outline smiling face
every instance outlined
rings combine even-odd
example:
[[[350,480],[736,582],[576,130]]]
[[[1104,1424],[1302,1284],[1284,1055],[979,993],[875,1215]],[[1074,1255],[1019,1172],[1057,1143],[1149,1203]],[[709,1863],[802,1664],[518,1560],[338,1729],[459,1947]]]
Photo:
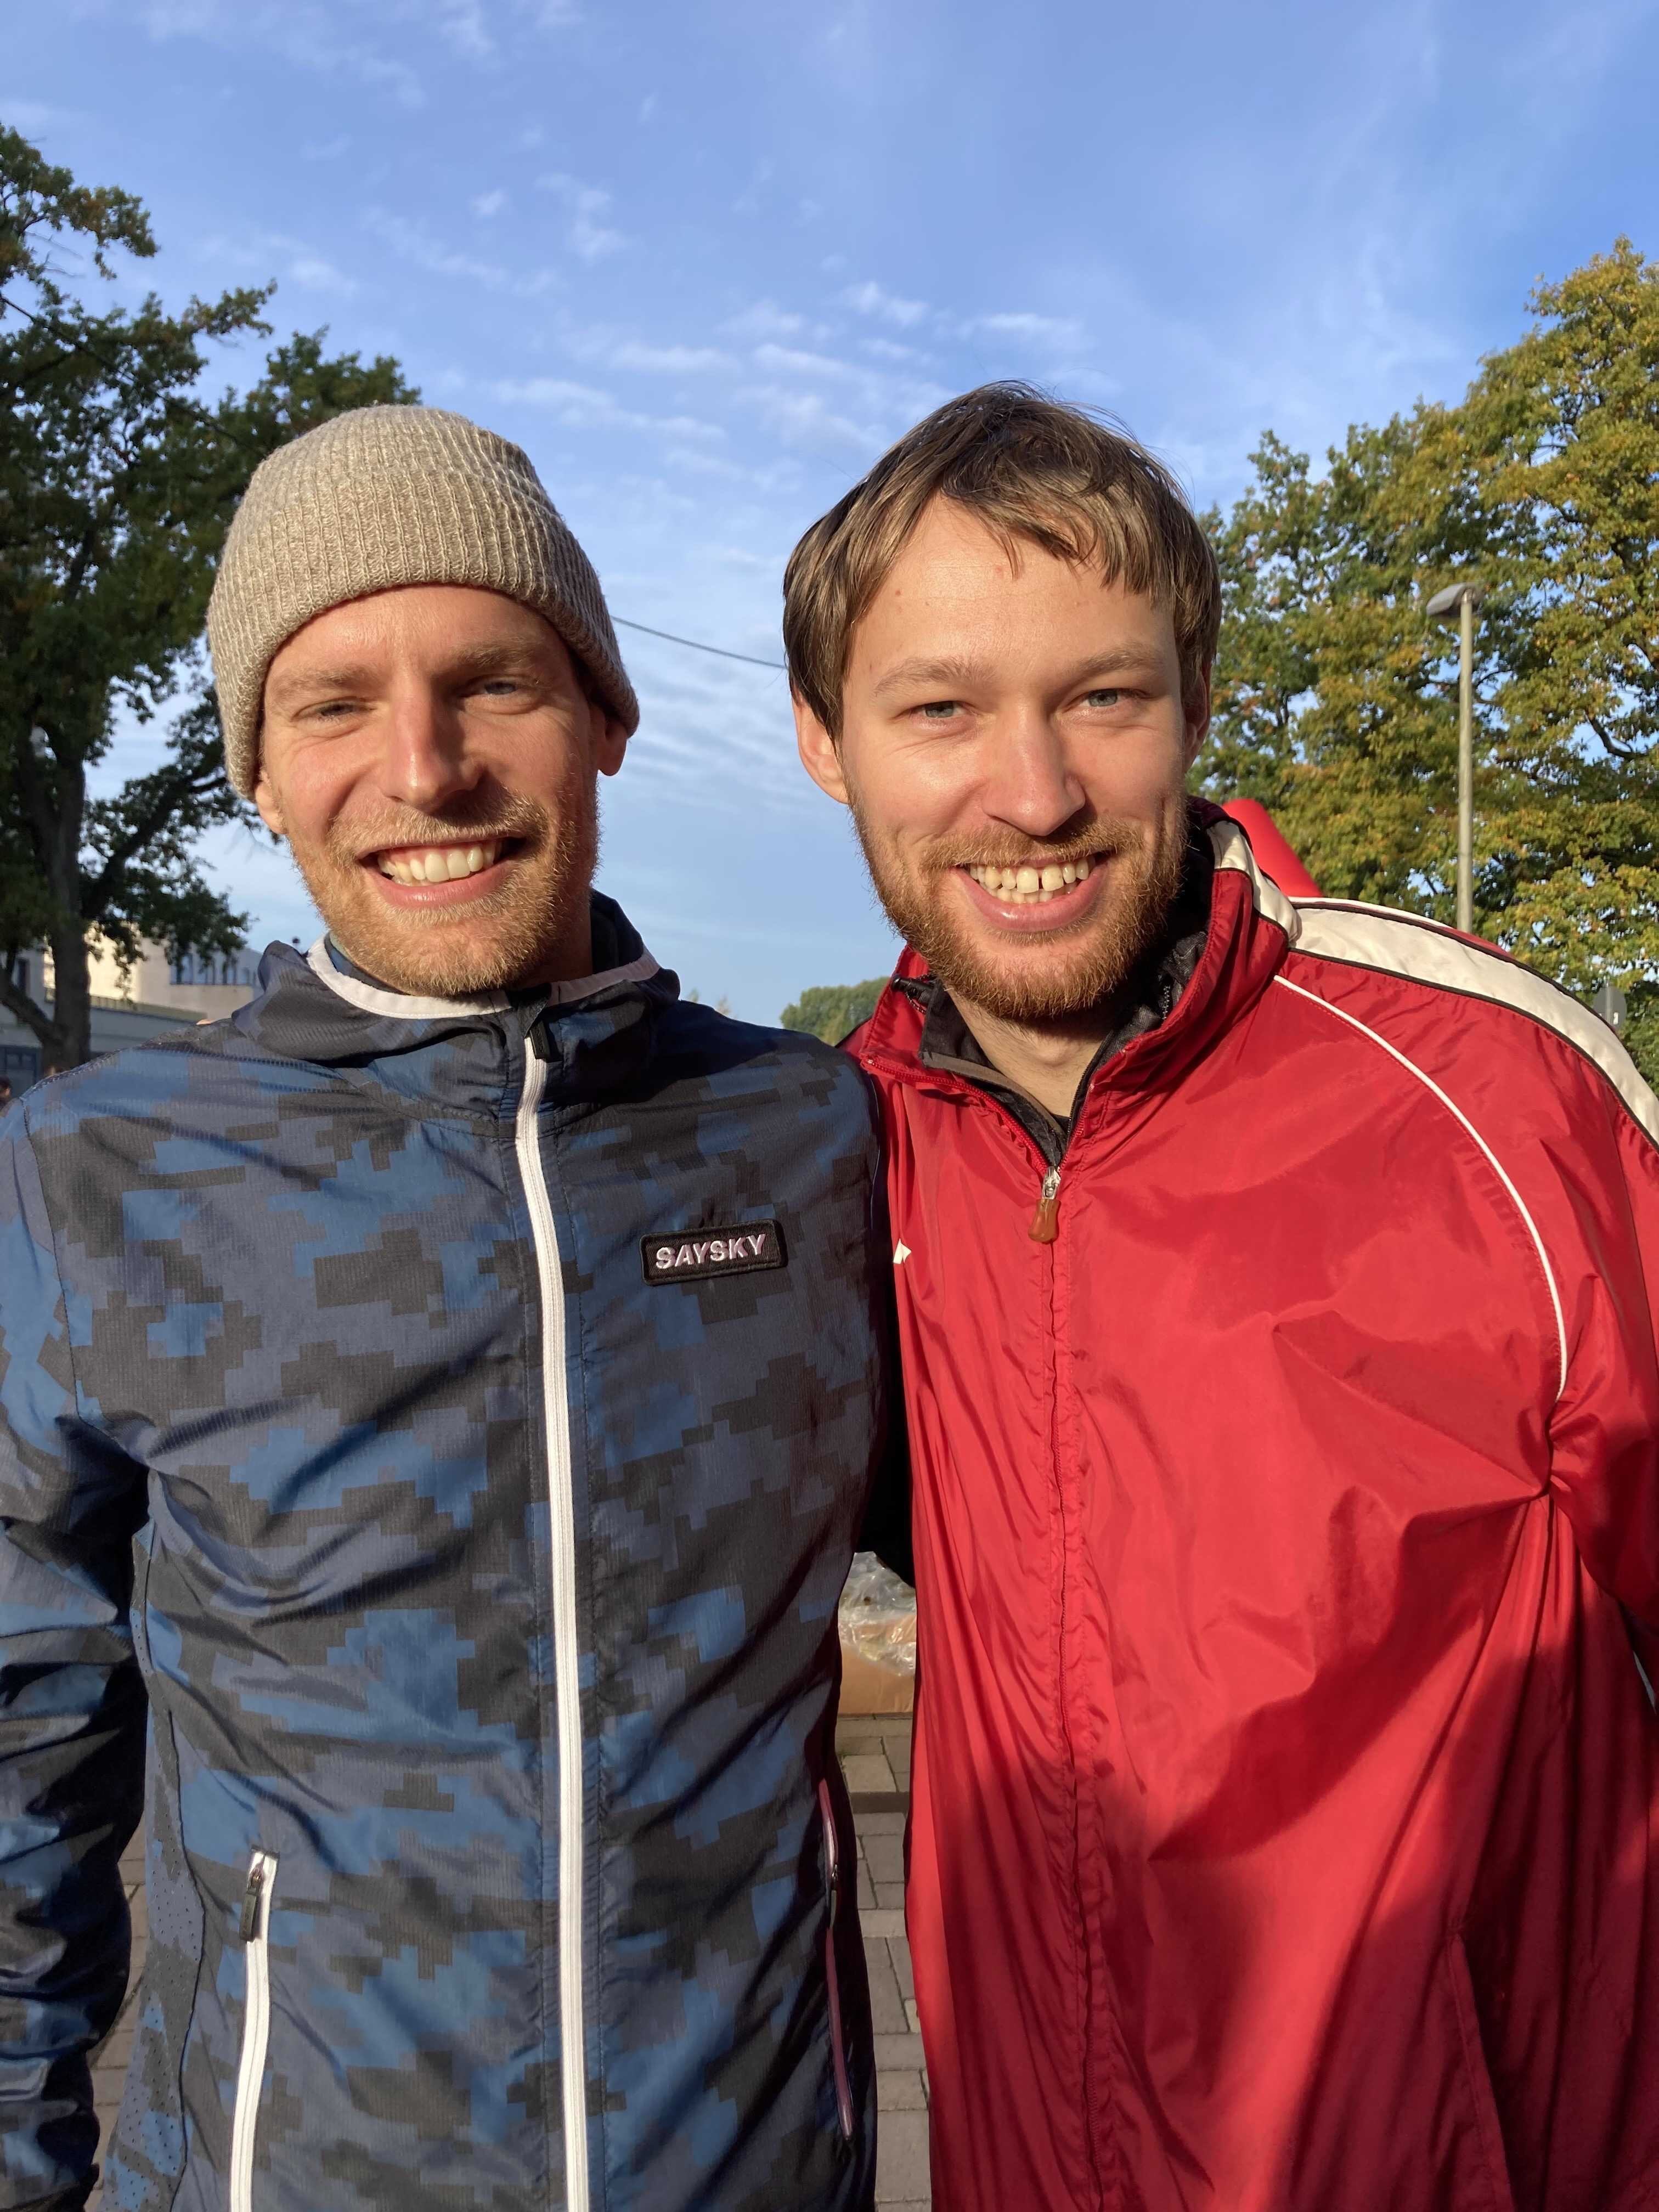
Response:
[[[1071,1021],[1109,1000],[1155,938],[1178,888],[1186,838],[1184,779],[1207,725],[1207,697],[1183,699],[1179,658],[1170,611],[1103,579],[1100,570],[1021,542],[1013,559],[997,537],[958,504],[936,497],[925,511],[851,637],[838,740],[799,700],[795,711],[803,762],[822,787],[851,806],[876,889],[895,925],[958,999],[1000,1020],[1032,1026]]]
[[[598,851],[596,775],[620,768],[627,736],[585,692],[564,641],[538,614],[495,592],[467,587],[420,585],[349,602],[319,616],[283,646],[266,674],[256,802],[267,825],[287,840],[313,899],[340,946],[364,970],[402,992],[450,996],[580,976],[591,967],[588,896]]]

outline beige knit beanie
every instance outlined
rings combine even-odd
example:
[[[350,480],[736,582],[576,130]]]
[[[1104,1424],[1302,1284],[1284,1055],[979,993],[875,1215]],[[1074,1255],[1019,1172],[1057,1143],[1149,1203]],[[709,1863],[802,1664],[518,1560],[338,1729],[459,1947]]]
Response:
[[[583,665],[606,707],[632,734],[640,715],[596,574],[520,447],[453,412],[417,405],[375,405],[340,415],[269,455],[256,470],[229,530],[209,607],[208,629],[231,784],[246,797],[254,790],[264,684],[270,663],[284,642],[315,617],[337,605],[388,589],[422,583],[477,586],[499,592],[543,615]]]

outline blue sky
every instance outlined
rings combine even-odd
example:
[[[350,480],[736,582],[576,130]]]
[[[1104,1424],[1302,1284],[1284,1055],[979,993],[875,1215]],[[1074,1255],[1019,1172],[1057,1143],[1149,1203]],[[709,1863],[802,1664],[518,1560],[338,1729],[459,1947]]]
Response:
[[[0,112],[88,182],[120,182],[149,203],[163,252],[142,275],[173,298],[274,277],[280,328],[330,326],[336,345],[395,353],[424,393],[520,441],[598,564],[615,613],[766,658],[776,656],[781,569],[795,538],[909,422],[958,388],[1011,374],[1110,409],[1175,465],[1200,503],[1235,495],[1264,426],[1318,452],[1350,423],[1462,390],[1480,355],[1518,334],[1528,288],[1628,234],[1659,252],[1653,89],[1659,82],[1659,0],[1449,4],[1121,7],[1097,0],[823,0],[813,8],[726,0],[63,0],[6,14]],[[892,954],[843,820],[798,769],[783,678],[623,631],[645,720],[607,805],[602,878],[688,984],[766,1020],[805,985],[878,973]],[[315,928],[304,894],[282,857],[239,835],[212,854],[260,939]],[[252,373],[252,350],[230,351],[224,381]],[[119,747],[122,767],[144,764],[138,734]]]

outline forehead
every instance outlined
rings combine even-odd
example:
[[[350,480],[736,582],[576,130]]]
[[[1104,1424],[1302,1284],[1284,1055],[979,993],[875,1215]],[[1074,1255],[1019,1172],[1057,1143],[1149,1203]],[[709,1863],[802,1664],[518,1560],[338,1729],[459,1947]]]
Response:
[[[266,679],[267,693],[278,698],[289,685],[326,676],[384,673],[411,665],[434,674],[484,653],[516,658],[568,661],[563,641],[541,615],[499,592],[470,586],[422,585],[377,593],[327,609],[287,640],[271,660]]]
[[[847,672],[878,675],[882,664],[914,653],[920,644],[972,647],[977,654],[1031,651],[1047,645],[1060,652],[1133,647],[1173,659],[1176,647],[1170,608],[1107,577],[1098,564],[1063,560],[1028,538],[1006,543],[975,515],[956,502],[937,498],[923,513],[853,632]]]

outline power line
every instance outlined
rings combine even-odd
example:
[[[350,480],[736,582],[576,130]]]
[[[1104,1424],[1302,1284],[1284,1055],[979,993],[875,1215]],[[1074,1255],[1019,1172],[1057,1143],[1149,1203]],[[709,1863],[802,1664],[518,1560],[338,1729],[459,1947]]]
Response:
[[[787,672],[787,664],[775,662],[659,629],[613,614],[612,620],[617,624],[678,645],[730,659],[782,672]]]

